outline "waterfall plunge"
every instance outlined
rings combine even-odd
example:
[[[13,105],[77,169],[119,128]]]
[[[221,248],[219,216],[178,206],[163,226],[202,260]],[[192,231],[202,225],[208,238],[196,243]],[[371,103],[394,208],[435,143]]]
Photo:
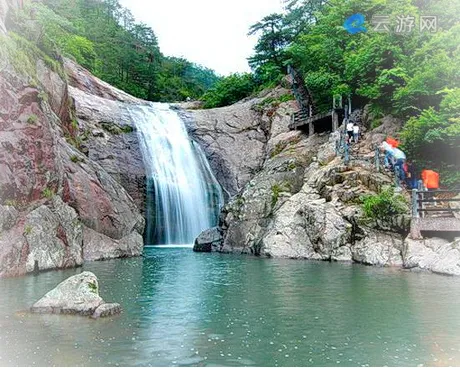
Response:
[[[137,128],[143,157],[147,172],[147,215],[146,243],[150,245],[192,245],[195,239],[202,231],[217,225],[220,210],[223,205],[223,197],[222,190],[211,170],[208,162],[200,147],[189,138],[183,122],[178,115],[167,104],[153,103],[148,106],[138,106],[129,111]]]

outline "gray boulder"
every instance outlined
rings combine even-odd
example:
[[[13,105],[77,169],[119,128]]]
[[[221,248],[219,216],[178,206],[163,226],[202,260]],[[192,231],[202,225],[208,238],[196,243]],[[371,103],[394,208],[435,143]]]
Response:
[[[99,295],[99,287],[97,278],[92,272],[85,272],[71,277],[64,281],[55,288],[49,292],[41,299],[32,306],[31,312],[45,314],[66,314],[88,316],[92,316],[96,318],[113,315],[121,312],[121,308],[119,304],[107,304]]]
[[[400,236],[397,234],[389,232],[383,232],[371,230],[363,240],[357,242],[352,248],[352,252],[353,260],[356,262],[368,265],[387,266],[401,267],[403,263],[401,252],[403,246],[403,242]]]
[[[201,233],[195,241],[193,250],[196,252],[200,252],[209,253],[215,250],[219,250],[223,243],[223,236],[219,228],[215,227],[207,230]]]
[[[101,318],[112,316],[118,314],[120,314],[122,310],[120,305],[116,303],[107,303],[100,305],[93,314],[92,318],[96,319]]]
[[[410,238],[407,238],[404,245],[404,250],[403,254],[404,258],[404,267],[408,269],[416,269],[430,271],[441,274],[460,276],[460,238],[453,242],[439,238],[430,238],[422,240],[414,240]]]
[[[19,213],[14,207],[10,206],[1,206],[0,204],[0,231],[5,231],[10,229],[15,225],[17,218],[18,220]]]

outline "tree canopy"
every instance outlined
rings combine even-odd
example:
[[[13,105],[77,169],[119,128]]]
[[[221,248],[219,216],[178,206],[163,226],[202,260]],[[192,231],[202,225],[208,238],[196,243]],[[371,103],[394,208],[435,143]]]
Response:
[[[54,55],[58,52],[73,59],[105,81],[137,97],[155,101],[180,101],[188,98],[197,99],[220,79],[212,70],[180,58],[166,57],[161,53],[156,35],[152,29],[143,23],[137,23],[129,10],[121,6],[118,0],[43,0],[43,3],[33,3],[17,14],[15,19],[16,31],[37,45],[49,55]]]
[[[460,86],[460,0],[285,0],[285,13],[273,14],[251,27],[251,34],[258,30],[259,38],[253,55],[249,60],[256,76],[265,84],[277,78],[287,65],[291,65],[300,71],[320,110],[330,109],[333,95],[352,95],[355,107],[369,104],[376,120],[386,114],[397,116],[407,122],[402,133],[404,147],[413,160],[419,162],[420,166],[428,166],[445,172],[444,183],[454,184],[453,176],[457,175],[456,184],[460,185],[459,175],[460,165],[458,154],[460,128],[458,90]],[[363,25],[366,31],[351,33],[344,26],[346,19],[359,13],[365,21]],[[436,16],[437,29],[423,29],[422,17]],[[384,22],[383,27],[377,28],[378,19]]]

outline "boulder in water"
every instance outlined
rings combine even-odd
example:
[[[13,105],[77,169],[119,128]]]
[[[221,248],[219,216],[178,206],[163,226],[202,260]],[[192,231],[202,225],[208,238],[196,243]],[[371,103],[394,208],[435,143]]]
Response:
[[[405,269],[424,270],[445,275],[460,276],[460,238],[452,242],[450,240],[439,238],[428,238],[421,240],[414,240],[409,237],[405,240],[404,249],[404,265]]]
[[[119,304],[107,304],[99,295],[98,279],[92,272],[84,272],[71,277],[64,281],[55,288],[49,292],[41,299],[32,306],[31,310],[33,313],[50,314],[69,314],[87,316],[92,316],[95,318],[110,316],[121,312],[121,308]]]
[[[220,249],[223,243],[223,236],[220,229],[215,227],[202,232],[195,241],[193,250],[196,252],[210,253],[214,250]]]

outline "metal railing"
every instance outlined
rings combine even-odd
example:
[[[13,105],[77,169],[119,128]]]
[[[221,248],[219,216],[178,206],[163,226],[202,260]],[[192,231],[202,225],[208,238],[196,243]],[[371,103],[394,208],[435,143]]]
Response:
[[[460,193],[460,189],[452,190],[427,190],[413,189],[412,194],[412,218],[423,218],[428,215],[445,213],[449,213],[452,215],[456,212],[460,212],[460,208],[452,208],[448,205],[451,203],[460,202],[460,198],[456,198]],[[446,198],[445,194],[451,195]],[[444,198],[440,195],[444,194]]]

